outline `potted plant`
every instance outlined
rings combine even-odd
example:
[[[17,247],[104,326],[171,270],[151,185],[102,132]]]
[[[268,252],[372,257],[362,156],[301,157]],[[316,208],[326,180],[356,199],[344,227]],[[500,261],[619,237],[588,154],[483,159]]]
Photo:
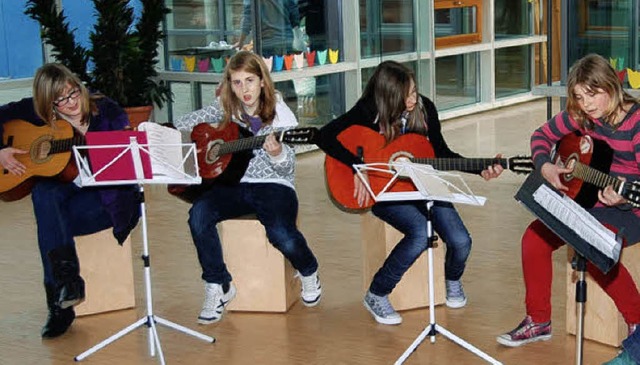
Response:
[[[171,11],[164,5],[164,0],[139,0],[142,5],[142,11],[138,20],[134,26],[134,12],[128,0],[93,0],[96,18],[94,27],[90,34],[90,48],[85,48],[77,43],[63,11],[58,9],[56,0],[28,0],[25,12],[29,17],[40,22],[42,40],[51,47],[53,56],[57,62],[63,63],[79,76],[92,89],[100,92],[116,101],[128,111],[132,125],[136,127],[138,123],[148,119],[154,104],[161,108],[165,102],[172,102],[172,95],[167,84],[156,81],[158,57],[157,47],[165,35],[161,28],[164,16]],[[141,108],[148,112],[141,120],[137,120],[133,113]]]

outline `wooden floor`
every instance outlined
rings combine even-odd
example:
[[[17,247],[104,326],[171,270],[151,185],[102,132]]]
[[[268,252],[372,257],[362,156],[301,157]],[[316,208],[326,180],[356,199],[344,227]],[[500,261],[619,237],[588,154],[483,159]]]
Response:
[[[323,290],[322,302],[316,308],[307,308],[297,302],[287,314],[227,313],[219,325],[201,326],[195,322],[203,300],[203,286],[193,244],[186,223],[188,206],[167,194],[163,186],[146,187],[154,310],[158,316],[215,337],[218,342],[210,344],[162,326],[158,331],[168,364],[392,364],[427,326],[429,315],[427,308],[403,312],[404,323],[398,326],[378,325],[363,307],[362,266],[359,215],[342,212],[332,205],[326,193],[322,172],[324,155],[320,152],[312,152],[299,157],[297,183],[300,204],[300,226],[319,261]],[[554,336],[551,341],[513,349],[502,347],[495,342],[495,336],[514,327],[524,316],[524,293],[520,262],[520,236],[532,217],[513,198],[524,177],[506,171],[500,178],[487,183],[475,176],[463,175],[474,192],[489,199],[484,207],[458,206],[474,240],[474,246],[463,281],[469,299],[466,308],[453,310],[440,305],[435,311],[437,323],[505,364],[574,364],[575,338],[565,333],[565,249],[555,255],[555,280],[553,286],[553,316]],[[2,290],[0,297],[0,364],[69,364],[75,356],[145,315],[142,262],[138,258],[142,249],[140,228],[133,233],[137,298],[137,308],[77,319],[67,334],[57,339],[42,341],[38,333],[47,316],[30,198],[17,202],[0,204],[2,253],[0,257],[0,278]],[[539,101],[445,122],[444,135],[453,149],[467,156],[490,157],[501,151],[507,156],[528,153],[528,139],[533,129],[546,119],[545,102]],[[146,329],[140,328],[84,360],[88,364],[155,364],[159,360],[149,356]],[[483,364],[483,360],[439,334],[434,345],[426,341],[408,358],[407,364]],[[599,364],[615,355],[618,349],[587,341],[584,348],[585,364]]]

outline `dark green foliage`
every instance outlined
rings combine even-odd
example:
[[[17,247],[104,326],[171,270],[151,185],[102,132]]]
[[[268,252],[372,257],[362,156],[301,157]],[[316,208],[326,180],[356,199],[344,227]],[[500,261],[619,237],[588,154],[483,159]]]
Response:
[[[66,65],[93,89],[99,91],[118,102],[122,107],[150,105],[154,103],[160,107],[173,98],[167,84],[156,81],[157,48],[160,42],[165,36],[160,27],[164,17],[170,10],[164,6],[164,0],[141,0],[143,8],[139,21],[134,25],[133,8],[129,6],[129,1],[117,0],[92,0],[95,10],[96,22],[90,34],[91,49],[87,50],[76,43],[74,36],[63,13],[58,11],[55,0],[28,0],[25,14],[39,22],[42,28],[42,39],[52,47],[52,54],[57,61]],[[90,60],[93,64],[93,71],[87,74],[87,64]]]

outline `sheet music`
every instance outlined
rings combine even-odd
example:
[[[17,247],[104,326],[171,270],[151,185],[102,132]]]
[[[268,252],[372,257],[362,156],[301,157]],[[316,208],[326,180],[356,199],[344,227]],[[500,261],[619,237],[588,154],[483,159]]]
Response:
[[[617,240],[615,234],[604,226],[596,219],[572,199],[565,195],[560,195],[547,186],[543,184],[533,193],[533,199],[555,217],[574,231],[581,237],[604,254],[617,261],[619,257],[621,246]]]
[[[180,132],[176,129],[165,127],[153,122],[143,122],[138,126],[138,130],[146,132],[149,152],[152,157],[151,162],[152,170],[154,176],[180,177],[184,175],[184,171],[182,159],[182,137]]]
[[[481,206],[485,204],[487,198],[474,195],[460,175],[436,170],[431,165],[418,164],[408,161],[399,161],[391,163],[381,163],[359,164],[353,165],[358,175],[365,185],[370,195],[377,201],[433,200]],[[389,174],[390,178],[385,187],[380,192],[374,192],[362,174],[369,170]],[[410,178],[417,189],[416,191],[388,191],[399,177]]]

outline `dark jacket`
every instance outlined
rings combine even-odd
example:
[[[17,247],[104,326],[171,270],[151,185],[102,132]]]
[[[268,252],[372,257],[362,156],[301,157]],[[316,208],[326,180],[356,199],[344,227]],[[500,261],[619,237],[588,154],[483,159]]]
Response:
[[[359,157],[353,154],[340,143],[337,138],[341,132],[354,125],[358,125],[367,127],[378,132],[380,131],[380,126],[376,121],[378,113],[373,97],[367,100],[361,98],[349,111],[335,119],[323,127],[320,131],[317,144],[326,154],[349,166],[364,163]],[[426,112],[427,124],[427,137],[434,150],[435,157],[440,158],[463,158],[458,153],[454,152],[449,148],[444,139],[441,132],[441,127],[436,108],[432,101],[424,96],[420,95],[424,107]]]
[[[114,237],[122,244],[131,231],[136,225],[140,216],[140,206],[139,191],[136,185],[129,186],[99,187],[101,202],[110,215],[113,226]],[[110,99],[106,98],[97,99],[98,114],[91,116],[88,131],[99,131],[122,130],[129,125],[129,120],[123,109]],[[0,137],[3,135],[3,124],[9,121],[17,119],[26,121],[37,126],[45,126],[44,121],[36,114],[32,98],[25,98],[19,101],[13,102],[0,106]],[[0,138],[0,149],[6,147],[1,143],[5,138]]]

